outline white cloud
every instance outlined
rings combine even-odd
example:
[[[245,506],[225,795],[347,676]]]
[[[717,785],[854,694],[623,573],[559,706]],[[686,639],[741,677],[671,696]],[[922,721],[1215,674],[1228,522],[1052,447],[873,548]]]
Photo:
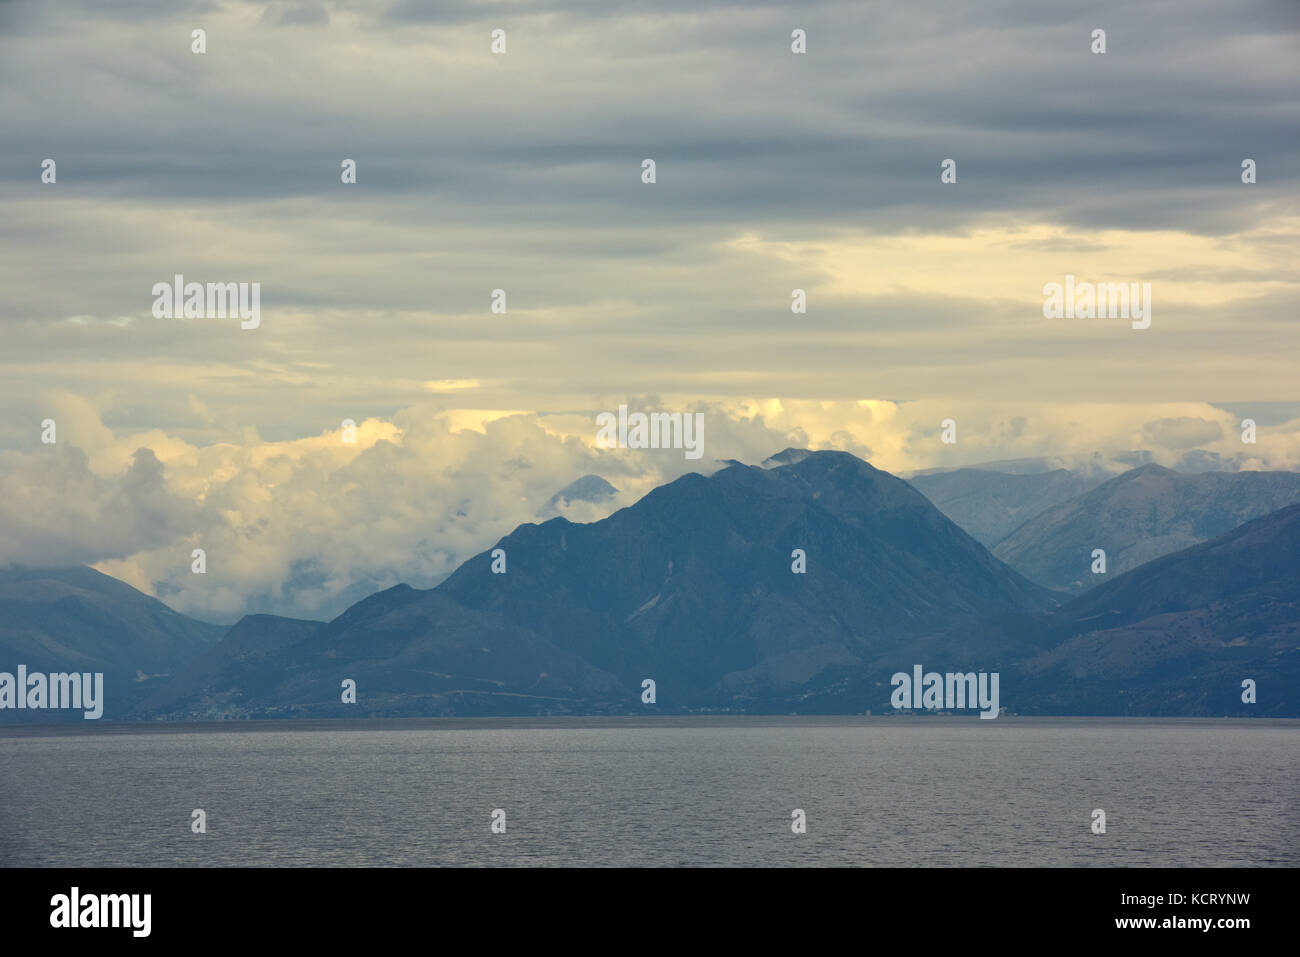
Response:
[[[1045,457],[1064,465],[1123,470],[1125,452],[1145,449],[1157,463],[1175,465],[1193,438],[1210,440],[1197,446],[1248,468],[1300,468],[1300,419],[1260,429],[1257,445],[1242,446],[1237,415],[1201,403],[1169,403],[1158,406],[1058,404],[1035,408],[943,402],[753,400],[722,404],[631,396],[623,399],[634,410],[702,411],[705,415],[705,455],[694,463],[678,450],[596,449],[594,411],[559,415],[462,410],[423,404],[357,423],[356,444],[345,444],[338,429],[295,439],[268,442],[250,430],[239,440],[198,446],[157,430],[120,434],[104,426],[86,401],[64,395],[49,400],[64,414],[59,443],[0,456],[0,562],[47,566],[88,562],[198,617],[228,620],[251,610],[327,618],[370,591],[402,581],[428,588],[521,523],[530,522],[556,492],[583,474],[600,474],[621,492],[603,504],[575,503],[564,512],[573,521],[594,521],[688,471],[712,472],[724,458],[754,464],[787,446],[845,449],[895,473],[1003,459]],[[950,416],[959,423],[956,446],[939,442],[939,423]],[[200,546],[207,552],[207,575],[190,573],[190,552]]]

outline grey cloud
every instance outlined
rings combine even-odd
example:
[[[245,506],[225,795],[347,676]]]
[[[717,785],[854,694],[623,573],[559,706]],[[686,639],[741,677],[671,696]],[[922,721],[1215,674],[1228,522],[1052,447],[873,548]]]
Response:
[[[1083,9],[1028,0],[932,4],[776,3],[326,4],[0,3],[0,77],[6,91],[0,154],[0,314],[5,346],[0,358],[2,540],[13,554],[50,562],[126,559],[188,610],[232,615],[245,608],[323,615],[370,585],[430,584],[581,474],[602,473],[629,497],[692,466],[679,456],[609,457],[546,434],[526,415],[455,435],[406,410],[428,400],[427,380],[476,379],[480,385],[444,397],[462,408],[601,410],[633,396],[739,396],[818,400],[940,396],[972,441],[951,456],[1053,454],[1070,441],[1067,427],[1045,436],[1034,416],[1041,400],[1157,403],[1229,395],[1232,409],[1277,416],[1294,393],[1295,295],[1290,288],[1221,305],[1157,306],[1148,332],[1045,321],[1023,302],[906,289],[836,301],[810,264],[736,253],[727,243],[748,232],[772,241],[834,242],[846,235],[967,234],[981,226],[1041,222],[1078,229],[1067,248],[1096,253],[1090,230],[1163,228],[1227,237],[1294,210],[1300,163],[1298,8],[1293,3],[1106,2]],[[160,431],[193,444],[198,465],[138,458],[122,475],[95,474],[73,449],[35,447],[46,389],[76,391],[121,435]],[[191,280],[263,282],[263,328],[245,333],[229,322],[152,320],[150,286],[179,272]],[[706,400],[708,457],[758,461],[786,446],[828,442],[867,455],[872,442],[847,427],[815,432],[722,414]],[[401,421],[404,442],[381,442],[341,468],[322,454],[259,461],[247,450],[374,417]],[[1171,413],[1141,433],[1167,459],[1202,442],[1213,424]],[[1255,269],[1162,269],[1160,283],[1258,281]],[[189,534],[212,545],[211,577],[201,582],[175,571]],[[508,289],[510,313],[490,316],[486,299],[493,288]],[[488,29],[509,29],[510,54],[490,55]],[[1010,396],[1010,406],[975,428],[985,400]],[[1086,52],[1091,27],[1108,29],[1109,54]],[[809,289],[810,313],[789,313],[789,289]],[[189,29],[209,28],[209,53],[190,54]],[[1239,184],[1242,157],[1259,161],[1259,185]],[[809,54],[789,54],[792,27],[808,29]],[[958,185],[938,183],[943,158],[959,161]],[[38,182],[44,156],[59,161],[57,185]],[[358,184],[338,182],[343,157],[358,160]],[[658,185],[638,181],[645,156],[658,160]],[[1257,237],[1291,251],[1296,236]],[[187,509],[208,480],[202,515]]]
[[[128,470],[119,477],[102,477],[91,470],[85,453],[65,440],[18,459],[10,457],[0,478],[0,563],[55,567],[120,558],[173,541],[182,540],[193,527],[196,511],[189,501],[168,487],[161,464],[150,449],[138,449]],[[177,562],[189,554],[184,551],[177,553]]]
[[[508,221],[522,207],[562,224],[621,218],[661,229],[687,222],[866,224],[874,230],[953,229],[992,213],[1052,215],[1075,225],[1232,232],[1250,221],[1266,183],[1274,200],[1300,178],[1300,126],[1292,93],[1300,70],[1275,58],[1293,48],[1298,18],[1282,4],[1257,2],[1250,17],[1206,3],[1132,7],[1111,2],[1085,18],[1023,2],[982,5],[979,17],[953,4],[926,18],[900,8],[707,6],[679,28],[637,32],[623,18],[665,14],[662,7],[579,5],[486,8],[429,4],[391,7],[384,22],[409,24],[413,18],[490,23],[499,11],[536,12],[525,33],[530,53],[493,59],[482,35],[482,62],[450,71],[437,65],[406,89],[360,76],[336,87],[328,55],[280,48],[270,37],[253,38],[265,55],[289,58],[299,72],[320,77],[322,89],[284,86],[272,72],[237,88],[210,83],[216,53],[198,65],[183,44],[158,56],[153,35],[141,35],[138,52],[71,71],[55,85],[20,64],[41,51],[15,49],[15,84],[30,84],[30,111],[16,105],[3,146],[3,183],[32,183],[31,156],[64,156],[67,179],[121,195],[221,202],[293,196],[338,197],[338,159],[358,158],[362,196],[415,194],[434,216],[467,211]],[[813,51],[801,58],[787,52],[789,24],[820,22]],[[1261,187],[1247,199],[1237,181],[1240,152],[1260,162]],[[92,76],[102,70],[135,96],[134,109],[97,92]],[[1108,23],[1112,51],[1101,58],[1087,53],[1088,24]],[[938,163],[950,155],[959,161],[959,186],[939,195]],[[648,154],[660,162],[660,182],[651,193],[638,184],[639,161]],[[466,42],[459,33],[434,36],[440,44]],[[660,68],[669,52],[681,63],[670,73]],[[458,93],[429,95],[450,82]]]
[[[263,21],[277,26],[327,26],[331,21],[324,4],[319,2],[296,3],[292,2],[273,2],[268,4],[263,15]]]

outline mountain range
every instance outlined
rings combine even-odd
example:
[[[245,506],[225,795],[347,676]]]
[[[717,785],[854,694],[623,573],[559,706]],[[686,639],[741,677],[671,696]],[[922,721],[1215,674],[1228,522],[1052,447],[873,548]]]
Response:
[[[1300,708],[1300,504],[1252,520],[1208,542],[1156,559],[1097,587],[1062,607],[1051,617],[1046,636],[1051,647],[1027,659],[1019,669],[1021,676],[1040,690],[1026,709],[1046,713],[1141,714],[1161,713],[1296,716]],[[1249,679],[1260,685],[1255,705],[1242,705],[1242,682]]]
[[[738,710],[777,706],[827,667],[861,668],[867,661],[996,616],[1036,614],[1054,604],[1051,594],[1000,563],[906,483],[846,453],[820,452],[787,466],[767,469],[735,464],[707,477],[690,473],[599,522],[582,525],[561,518],[520,527],[430,590],[395,587],[370,597],[327,625],[259,617],[242,621],[206,658],[145,704],[143,712],[173,715],[479,714],[637,710],[643,680],[654,680],[657,706]],[[358,681],[358,706],[342,705],[338,688],[346,676]],[[505,571],[492,571],[501,553]]]
[[[732,464],[709,476],[690,473],[597,522],[579,525],[561,517],[521,526],[429,590],[401,585],[369,595],[329,623],[251,614],[229,629],[195,621],[92,569],[0,571],[0,668],[104,670],[108,718],[161,719],[442,715],[637,714],[649,712],[888,713],[891,675],[920,663],[940,671],[1002,671],[1002,704],[1013,712],[1048,714],[1300,714],[1296,659],[1300,572],[1300,506],[1269,508],[1297,486],[1291,473],[1176,474],[1148,465],[1104,483],[1050,471],[1017,494],[984,473],[919,484],[957,513],[969,510],[986,542],[1023,499],[1040,508],[990,550],[911,485],[846,453],[785,450],[758,467]],[[1118,561],[1098,586],[1074,598],[1052,588],[1062,559],[1044,559],[1034,528],[1057,528],[1063,554],[1102,537]],[[1126,535],[1127,523],[1160,533],[1160,548],[1191,545],[1125,572],[1121,565],[1144,553],[1139,532]],[[1240,703],[1241,680],[1260,685],[1258,707]],[[996,556],[1008,541],[1020,570]],[[356,703],[343,703],[341,689],[355,681]],[[973,503],[982,495],[993,503],[983,518]]]
[[[974,468],[964,468],[951,471],[915,476],[908,481],[951,519],[988,548],[992,549],[1028,520],[1052,507],[1078,497],[1102,484],[1104,477],[1061,469],[1025,474]]]
[[[1042,510],[993,546],[993,554],[1032,580],[1054,589],[1078,593],[1152,560],[1221,535],[1247,521],[1300,501],[1300,474],[1289,472],[1212,472],[1186,475],[1157,465],[1146,465],[1122,474],[1078,496]],[[1092,550],[1099,548],[1106,552],[1106,573],[1092,573]]]

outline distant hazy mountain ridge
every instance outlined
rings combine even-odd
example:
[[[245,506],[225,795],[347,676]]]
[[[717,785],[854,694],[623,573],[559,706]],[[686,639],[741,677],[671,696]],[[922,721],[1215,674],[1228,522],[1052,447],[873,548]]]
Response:
[[[1045,510],[1011,533],[993,549],[996,556],[1042,586],[1080,592],[1154,559],[1220,535],[1245,522],[1300,501],[1300,472],[1217,472],[1188,475],[1150,464],[1123,474],[1078,497]],[[1094,575],[1090,570],[1091,552],[1098,548],[1106,550],[1107,575]]]
[[[1016,474],[974,469],[959,469],[952,471],[914,477],[908,481],[929,499],[946,515],[988,548],[993,548],[1025,522],[1051,507],[1075,498],[1100,485],[1105,478],[1080,475],[1063,469],[1027,474]]]

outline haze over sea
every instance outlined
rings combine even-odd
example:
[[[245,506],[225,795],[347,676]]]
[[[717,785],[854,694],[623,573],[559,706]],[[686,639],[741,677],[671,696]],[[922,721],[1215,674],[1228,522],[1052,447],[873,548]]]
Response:
[[[1300,866],[1300,721],[890,717],[337,721],[83,728],[0,728],[0,864],[52,866],[466,865],[1194,866]],[[191,834],[191,811],[207,813],[207,834]],[[806,811],[807,834],[791,833],[791,811]],[[1095,807],[1106,811],[1106,834],[1089,830]],[[491,833],[491,814],[505,809],[507,833]]]

